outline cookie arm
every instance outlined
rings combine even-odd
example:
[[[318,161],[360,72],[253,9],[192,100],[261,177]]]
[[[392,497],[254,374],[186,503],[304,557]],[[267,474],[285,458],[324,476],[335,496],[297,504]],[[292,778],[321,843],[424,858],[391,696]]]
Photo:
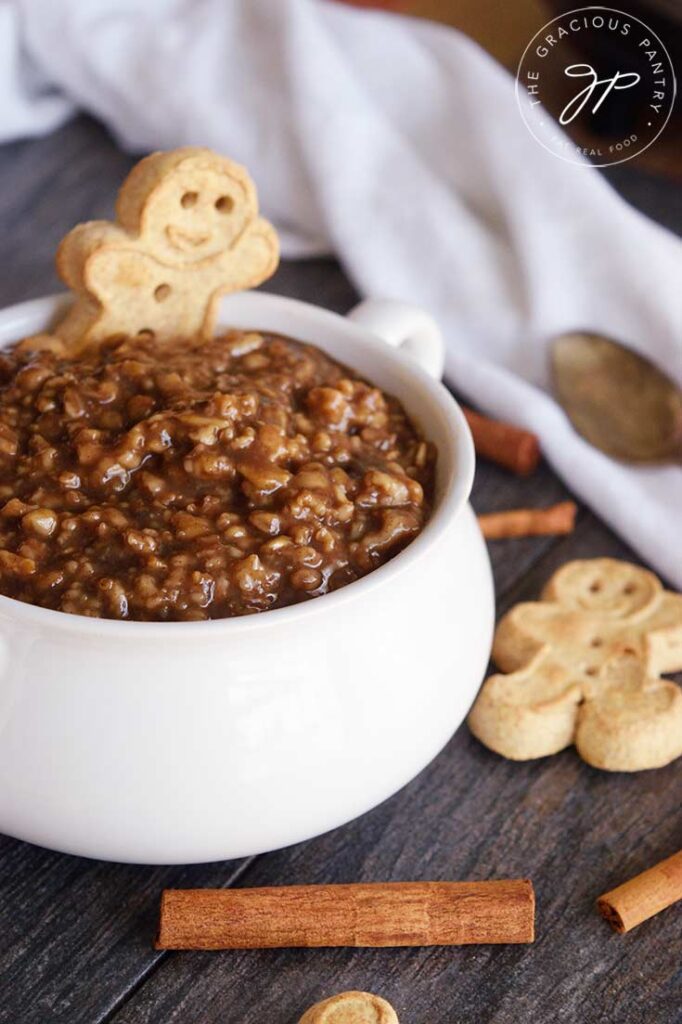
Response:
[[[87,265],[90,258],[96,251],[106,245],[112,244],[125,246],[130,244],[130,239],[122,229],[108,221],[90,221],[78,225],[65,236],[58,247],[55,261],[57,272],[62,281],[79,296],[87,288]]]
[[[650,673],[657,675],[682,671],[682,595],[666,591],[662,595],[655,611],[651,618],[650,631],[645,639],[646,661]]]
[[[228,294],[257,286],[271,276],[277,268],[279,260],[279,240],[274,228],[267,220],[259,217],[247,226],[236,245],[220,259],[217,265],[216,276],[219,283],[212,293],[207,305],[200,333],[203,338],[209,338],[213,336],[221,298]]]
[[[225,282],[227,291],[235,291],[255,287],[270,277],[277,268],[279,260],[279,239],[273,227],[265,218],[258,217],[246,228],[237,244],[231,252],[231,263],[229,281]]]
[[[101,315],[101,306],[94,294],[89,278],[89,267],[96,254],[109,244],[120,245],[127,241],[127,235],[120,228],[107,221],[92,221],[78,225],[65,236],[58,248],[56,258],[56,269],[63,282],[75,292],[75,297],[65,316],[53,329],[53,333],[65,342],[67,346],[74,349],[86,343],[91,329]]]
[[[533,623],[538,614],[544,619],[550,615],[553,610],[539,602],[526,602],[515,606],[501,619],[496,629],[493,643],[492,658],[498,668],[507,673],[516,671],[527,665],[544,648],[544,643],[533,636],[526,623]]]

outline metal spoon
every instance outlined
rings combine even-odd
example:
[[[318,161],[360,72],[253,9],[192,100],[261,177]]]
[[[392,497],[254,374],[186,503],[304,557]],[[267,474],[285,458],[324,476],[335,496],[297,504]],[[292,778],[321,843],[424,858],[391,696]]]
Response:
[[[596,334],[578,332],[560,336],[554,343],[552,351],[552,372],[554,393],[578,432],[589,442],[610,456],[630,462],[645,463],[682,460],[682,392],[668,377],[644,358],[617,342]]]

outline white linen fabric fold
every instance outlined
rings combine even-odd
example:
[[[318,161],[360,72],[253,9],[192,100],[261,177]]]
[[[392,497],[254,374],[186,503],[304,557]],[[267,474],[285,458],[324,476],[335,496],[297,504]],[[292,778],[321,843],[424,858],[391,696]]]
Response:
[[[447,379],[470,400],[489,413],[538,432],[545,454],[566,483],[664,575],[682,588],[682,471],[676,466],[634,468],[615,463],[578,438],[548,389],[548,341],[562,331],[586,327],[621,339],[656,362],[682,385],[682,242],[623,203],[593,168],[565,163],[539,146],[528,132],[517,109],[512,78],[474,44],[449,28],[396,15],[364,11],[323,0],[70,0],[18,0],[0,5],[2,47],[0,139],[47,132],[80,107],[104,121],[124,147],[138,152],[187,144],[208,145],[246,164],[256,178],[265,214],[277,224],[287,256],[334,252],[362,294],[416,302],[437,317],[448,341]]]

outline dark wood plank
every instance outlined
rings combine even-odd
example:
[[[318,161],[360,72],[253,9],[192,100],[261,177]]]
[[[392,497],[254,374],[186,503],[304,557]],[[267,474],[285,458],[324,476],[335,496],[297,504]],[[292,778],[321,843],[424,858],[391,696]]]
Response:
[[[521,480],[502,468],[479,460],[471,500],[474,510],[478,513],[521,507],[546,507],[569,498],[575,498],[554,474],[546,463],[542,461],[533,477]],[[557,539],[551,536],[489,542],[488,548],[494,575],[496,595],[503,595],[535,562],[556,545]]]
[[[682,842],[679,814],[680,766],[629,776],[598,772],[583,764],[572,750],[538,762],[513,764],[487,751],[462,727],[441,755],[401,793],[352,824],[313,841],[256,860],[238,884],[253,885],[387,879],[442,879],[529,876],[535,880],[538,898],[538,940],[533,946],[414,950],[294,950],[172,954],[111,1020],[111,1024],[173,1024],[200,1019],[204,1024],[294,1021],[315,1000],[345,989],[362,987],[382,994],[394,1002],[404,1024],[451,1024],[572,1022],[632,1024],[679,1021],[680,918],[673,909],[626,938],[615,936],[593,910],[593,899],[603,891],[674,851]],[[568,558],[598,554],[632,557],[625,547],[589,516],[574,536],[556,544],[504,601],[533,598],[548,575]]]
[[[0,302],[2,306],[64,289],[54,271],[55,250],[62,237],[77,221],[111,217],[117,187],[135,160],[121,152],[102,128],[85,117],[69,124],[59,131],[42,139],[20,142],[0,147],[0,255],[3,271],[0,281]]]
[[[57,854],[7,837],[0,837],[0,975],[12,982],[0,988],[0,1023],[5,1024],[46,1024],[57,1021],[72,1024],[89,1024],[107,1016],[156,963],[160,955],[153,950],[150,939],[155,927],[155,905],[164,886],[177,884],[180,879],[203,885],[210,876],[219,887],[236,881],[247,862],[224,862],[220,864],[177,868],[154,868],[110,864]]]

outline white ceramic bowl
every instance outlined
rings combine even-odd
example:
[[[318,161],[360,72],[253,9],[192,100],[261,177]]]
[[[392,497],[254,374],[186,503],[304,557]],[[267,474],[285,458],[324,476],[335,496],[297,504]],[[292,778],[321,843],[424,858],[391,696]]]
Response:
[[[314,343],[397,397],[438,449],[437,499],[433,516],[419,537],[389,563],[336,593],[300,605],[247,617],[198,623],[142,623],[99,620],[46,610],[0,596],[0,831],[52,848],[97,858],[148,863],[200,862],[265,852],[322,833],[368,810],[400,788],[432,759],[462,721],[474,697],[488,659],[494,617],[492,579],[486,550],[467,500],[475,468],[471,437],[457,404],[439,381],[443,361],[442,342],[434,322],[419,310],[398,303],[368,301],[346,318],[300,302],[263,293],[241,293],[224,300],[221,324],[274,331]],[[63,299],[48,297],[0,312],[0,345],[47,327]]]

